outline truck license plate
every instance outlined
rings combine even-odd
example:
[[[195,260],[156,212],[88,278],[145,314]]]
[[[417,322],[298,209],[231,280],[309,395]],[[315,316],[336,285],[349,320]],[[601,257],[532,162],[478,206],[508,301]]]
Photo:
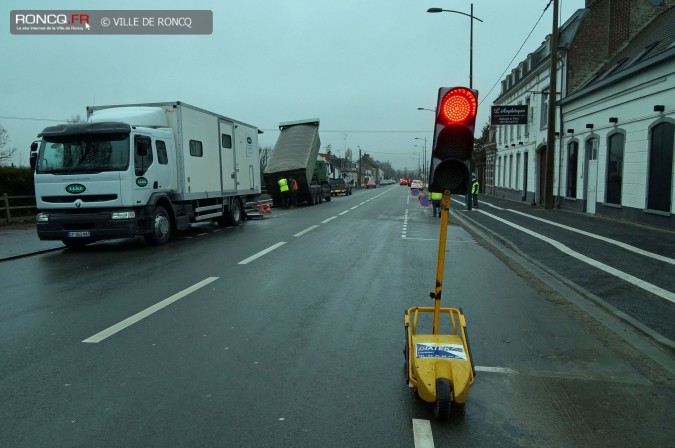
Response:
[[[90,231],[70,231],[72,232],[68,232],[67,235],[70,238],[75,238],[90,237]]]

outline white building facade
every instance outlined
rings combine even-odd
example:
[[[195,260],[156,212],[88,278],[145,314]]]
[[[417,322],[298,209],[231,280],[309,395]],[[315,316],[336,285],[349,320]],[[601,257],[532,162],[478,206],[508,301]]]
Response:
[[[557,78],[558,89],[556,119],[554,194],[557,207],[671,228],[674,224],[672,199],[675,195],[673,137],[675,133],[675,46],[674,41],[675,1],[667,0],[657,6],[637,0],[587,0],[587,8],[578,11],[560,27]],[[528,105],[528,125],[496,125],[494,168],[495,196],[542,205],[547,130],[550,53],[548,39],[502,82],[502,93],[493,105]],[[605,36],[597,30],[605,28],[609,30]],[[618,11],[624,16],[612,20]]]

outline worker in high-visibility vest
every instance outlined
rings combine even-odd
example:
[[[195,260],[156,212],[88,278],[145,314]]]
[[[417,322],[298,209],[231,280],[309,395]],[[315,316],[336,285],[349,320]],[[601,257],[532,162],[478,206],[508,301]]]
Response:
[[[287,178],[281,178],[277,181],[280,188],[281,196],[281,204],[282,208],[289,208],[290,204],[290,193]]]
[[[441,209],[440,209],[442,197],[443,197],[443,193],[433,192],[429,192],[429,199],[431,200],[433,209],[433,216],[436,217],[436,216],[441,217]]]
[[[478,199],[477,199],[479,191],[479,183],[477,180],[475,176],[473,176],[472,179],[472,186],[471,190],[472,196],[473,208],[478,208]]]

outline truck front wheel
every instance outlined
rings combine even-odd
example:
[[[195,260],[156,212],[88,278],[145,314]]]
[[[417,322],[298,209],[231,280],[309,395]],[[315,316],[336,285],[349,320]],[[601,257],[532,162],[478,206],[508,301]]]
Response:
[[[163,206],[158,206],[153,210],[152,225],[152,231],[144,236],[148,244],[155,246],[158,246],[164,244],[169,241],[171,234],[171,221],[169,215]]]

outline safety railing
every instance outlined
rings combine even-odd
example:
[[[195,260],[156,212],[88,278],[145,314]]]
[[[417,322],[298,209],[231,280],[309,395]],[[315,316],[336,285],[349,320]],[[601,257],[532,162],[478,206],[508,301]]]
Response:
[[[29,220],[33,220],[37,209],[35,201],[35,196],[10,196],[5,193],[0,196],[0,225],[8,225],[13,222]]]

